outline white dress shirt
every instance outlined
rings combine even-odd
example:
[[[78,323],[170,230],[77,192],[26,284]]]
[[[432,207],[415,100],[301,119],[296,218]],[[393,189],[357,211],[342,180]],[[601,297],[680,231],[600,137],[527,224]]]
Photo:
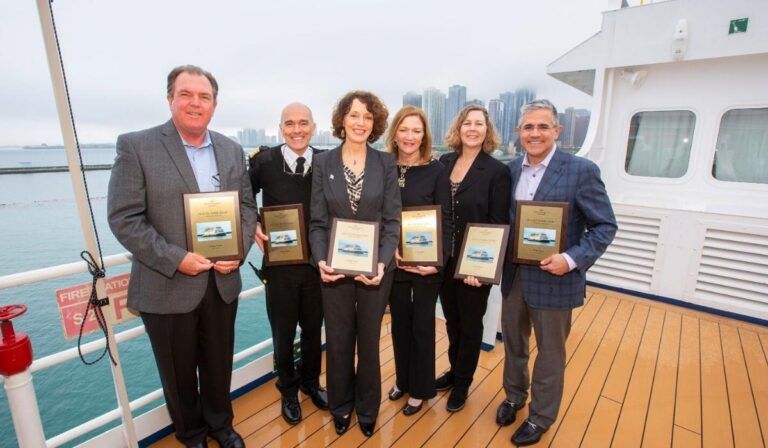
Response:
[[[297,155],[291,148],[284,144],[281,148],[282,155],[291,172],[295,173],[298,157],[305,157],[304,168],[304,175],[306,176],[310,171],[311,164],[312,162],[313,152],[311,148],[307,147],[302,155]]]

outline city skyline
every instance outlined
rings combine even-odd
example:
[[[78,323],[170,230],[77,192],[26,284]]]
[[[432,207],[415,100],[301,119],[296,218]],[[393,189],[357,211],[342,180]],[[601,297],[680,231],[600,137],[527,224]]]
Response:
[[[546,66],[601,29],[602,11],[619,7],[608,0],[573,2],[550,0],[531,5],[495,0],[473,6],[456,0],[413,2],[402,1],[370,2],[354,7],[341,0],[328,0],[320,6],[303,0],[293,3],[233,1],[214,5],[198,0],[157,2],[138,0],[131,2],[72,0],[52,3],[78,134],[82,142],[114,142],[118,134],[158,125],[170,117],[165,96],[165,77],[174,66],[193,63],[213,72],[220,84],[218,107],[210,127],[228,136],[254,124],[275,135],[282,107],[297,100],[311,106],[319,128],[329,129],[332,108],[347,91],[359,89],[374,91],[394,111],[401,103],[403,93],[440,85],[444,92],[456,80],[469,87],[466,100],[492,98],[510,86],[527,85],[559,106],[590,107],[593,98],[547,75]],[[35,2],[4,2],[0,23],[0,59],[9,69],[0,73],[0,145],[57,144],[62,139]],[[543,8],[550,10],[547,27],[559,32],[547,32],[530,16]],[[370,17],[385,25],[381,32],[371,32]]]

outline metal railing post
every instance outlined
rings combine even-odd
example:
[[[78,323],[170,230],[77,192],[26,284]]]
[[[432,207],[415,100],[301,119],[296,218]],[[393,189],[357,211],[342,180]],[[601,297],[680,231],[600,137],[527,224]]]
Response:
[[[72,182],[86,247],[91,254],[98,260],[98,251],[94,229],[91,221],[88,200],[77,154],[75,134],[70,105],[67,96],[64,75],[55,34],[52,15],[50,7],[50,0],[37,0],[38,11],[44,40],[51,79]],[[122,370],[117,346],[112,328],[115,317],[111,306],[104,310],[107,323],[107,340],[112,350],[117,365],[110,364],[112,371],[117,398],[122,413],[123,429],[126,445],[132,447],[138,447],[137,438]],[[103,278],[99,280],[96,285],[97,294],[99,298],[107,297]]]

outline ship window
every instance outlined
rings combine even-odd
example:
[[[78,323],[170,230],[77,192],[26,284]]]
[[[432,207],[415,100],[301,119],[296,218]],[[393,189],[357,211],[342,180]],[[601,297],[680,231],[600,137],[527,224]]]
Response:
[[[753,109],[738,109],[730,110],[724,114],[721,120],[712,172],[716,179],[735,182],[768,183],[768,108],[757,108]]]
[[[625,164],[625,171],[630,175],[651,177],[674,178],[682,177],[687,171],[689,161],[695,122],[695,115],[689,111],[646,111],[636,113],[631,119]]]

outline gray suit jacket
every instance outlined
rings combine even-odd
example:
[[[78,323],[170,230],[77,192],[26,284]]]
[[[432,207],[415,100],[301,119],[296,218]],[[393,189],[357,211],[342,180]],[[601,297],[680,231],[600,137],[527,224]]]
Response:
[[[519,269],[524,299],[533,308],[558,309],[574,308],[583,305],[586,285],[586,272],[604,252],[615,236],[617,225],[611,204],[596,164],[587,159],[556,150],[533,199],[537,201],[568,202],[569,206],[565,252],[576,262],[577,268],[562,276],[555,276],[534,265],[518,265],[512,262],[513,242],[509,242],[501,288],[504,298],[509,293],[516,270]],[[512,181],[510,223],[515,223],[516,208],[515,190],[521,175],[523,155],[510,162],[509,167]]]
[[[206,289],[208,274],[189,276],[176,271],[178,266],[188,251],[186,238],[183,194],[199,192],[195,176],[179,135],[171,120],[164,124],[153,128],[119,136],[117,142],[117,154],[109,183],[108,196],[108,219],[110,227],[118,240],[133,256],[127,306],[142,312],[165,314],[191,312],[200,302]],[[241,146],[221,134],[211,131],[210,135],[220,176],[221,190],[239,190],[241,203],[242,237],[246,254],[250,247],[256,221],[256,208],[246,168],[245,157]],[[230,303],[236,299],[243,286],[239,273],[224,275],[216,273],[216,282],[223,301]]]
[[[311,213],[309,228],[309,239],[313,258],[315,262],[326,260],[333,217],[366,221],[376,221],[380,223],[379,242],[379,262],[384,263],[388,270],[394,269],[394,253],[399,243],[401,213],[402,209],[400,191],[397,183],[397,168],[392,154],[378,151],[370,147],[367,148],[363,186],[357,214],[353,214],[348,199],[340,146],[332,150],[314,156]]]

